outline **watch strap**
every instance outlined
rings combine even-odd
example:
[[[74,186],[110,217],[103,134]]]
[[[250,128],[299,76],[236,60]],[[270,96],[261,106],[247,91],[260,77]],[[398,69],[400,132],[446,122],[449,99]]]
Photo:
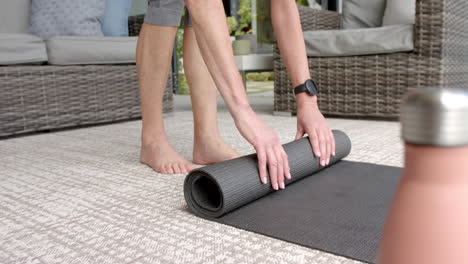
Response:
[[[309,79],[309,80],[308,80],[302,84],[295,87],[294,89],[294,93],[295,95],[299,93],[306,92],[312,95],[316,95],[319,91],[319,90],[318,86],[314,80]],[[309,81],[312,83],[312,87],[311,87],[313,91],[311,92],[307,89],[306,85],[308,81]]]

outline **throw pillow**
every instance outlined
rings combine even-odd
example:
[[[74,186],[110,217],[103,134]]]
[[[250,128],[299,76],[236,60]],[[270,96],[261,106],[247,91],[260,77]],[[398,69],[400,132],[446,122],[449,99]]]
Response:
[[[0,33],[20,33],[24,34],[29,33],[30,15],[30,0],[0,0]]]
[[[416,0],[387,0],[387,3],[383,20],[383,25],[411,24],[415,23]]]
[[[101,24],[105,8],[105,0],[32,0],[31,13],[31,22],[30,31],[31,33],[44,38],[55,36],[103,36]]]
[[[342,27],[346,29],[369,28],[382,26],[382,21],[386,5],[386,0],[343,0],[343,23]]]
[[[129,36],[128,27],[128,17],[129,11],[131,7],[132,1],[130,0],[107,0],[106,3],[102,28],[104,35],[109,36]]]

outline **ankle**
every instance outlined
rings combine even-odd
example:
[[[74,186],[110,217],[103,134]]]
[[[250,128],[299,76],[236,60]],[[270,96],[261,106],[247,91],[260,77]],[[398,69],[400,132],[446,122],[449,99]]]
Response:
[[[221,138],[219,134],[217,133],[209,132],[211,133],[195,133],[194,138],[194,145],[204,145],[219,141],[221,141]]]
[[[150,135],[152,136],[143,135],[141,138],[141,145],[144,147],[163,144],[168,143],[168,140],[165,134],[160,134],[162,135],[154,136]]]

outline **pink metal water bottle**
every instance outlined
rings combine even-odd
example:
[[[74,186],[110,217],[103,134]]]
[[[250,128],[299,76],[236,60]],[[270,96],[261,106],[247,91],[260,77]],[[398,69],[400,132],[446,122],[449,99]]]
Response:
[[[401,122],[402,128],[402,137],[405,142],[405,165],[400,183],[388,215],[383,237],[380,244],[378,264],[468,264],[468,89],[442,88],[425,88],[411,91],[406,97],[402,106]]]

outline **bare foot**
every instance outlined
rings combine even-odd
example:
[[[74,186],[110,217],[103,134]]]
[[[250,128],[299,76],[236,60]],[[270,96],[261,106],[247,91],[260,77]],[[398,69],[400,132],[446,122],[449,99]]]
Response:
[[[201,165],[207,165],[239,157],[240,155],[223,141],[224,140],[218,139],[210,139],[208,140],[195,140],[193,152],[193,163]]]
[[[174,149],[167,141],[162,141],[160,142],[154,142],[150,144],[142,144],[140,155],[140,162],[154,169],[156,172],[166,174],[183,174],[188,172],[193,169],[192,164],[190,163],[179,154]]]

